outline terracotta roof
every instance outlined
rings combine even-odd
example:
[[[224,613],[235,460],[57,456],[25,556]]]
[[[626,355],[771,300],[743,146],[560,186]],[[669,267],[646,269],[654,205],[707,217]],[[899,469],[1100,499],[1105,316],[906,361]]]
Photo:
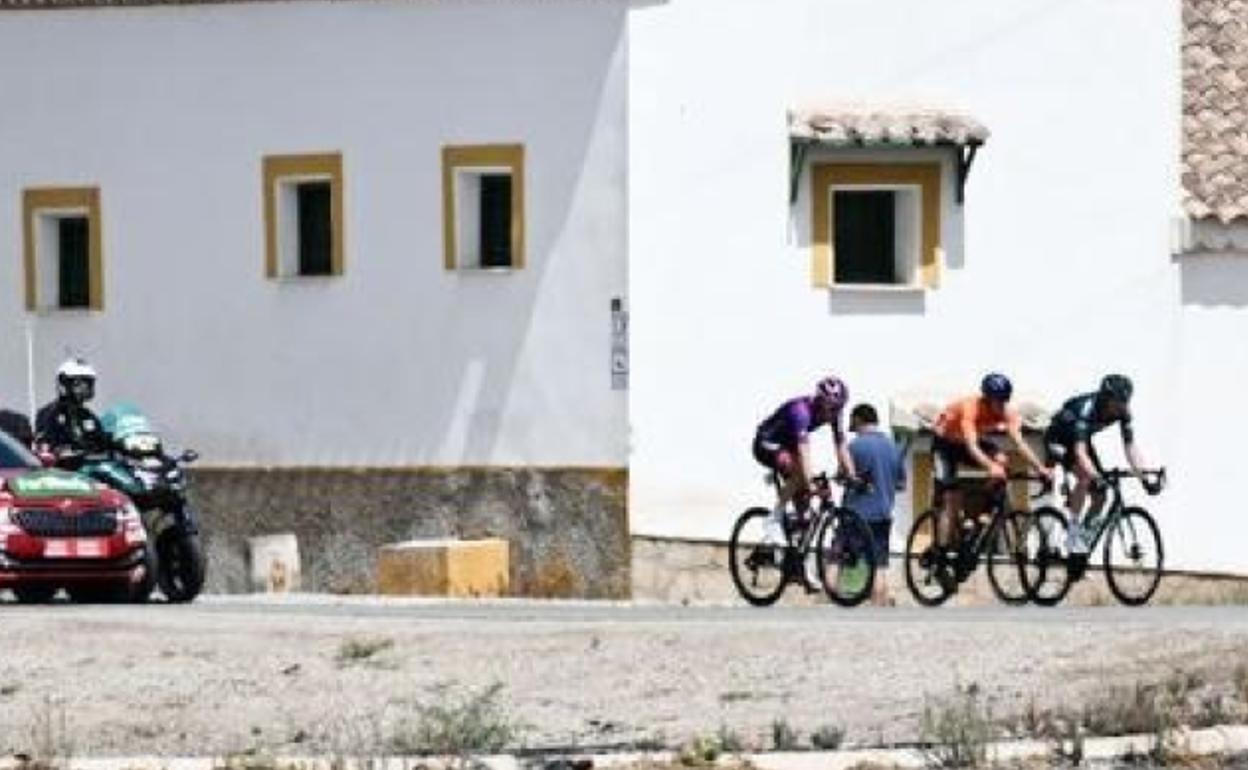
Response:
[[[1196,219],[1216,219],[1224,223],[1248,216],[1248,0],[1183,0],[1183,127],[1182,172],[1183,205],[1188,215]]]
[[[989,131],[981,123],[966,115],[937,109],[829,108],[793,111],[789,116],[790,135],[795,138],[812,140],[820,143],[847,146],[883,144],[913,146],[940,145],[980,145],[989,137]]]

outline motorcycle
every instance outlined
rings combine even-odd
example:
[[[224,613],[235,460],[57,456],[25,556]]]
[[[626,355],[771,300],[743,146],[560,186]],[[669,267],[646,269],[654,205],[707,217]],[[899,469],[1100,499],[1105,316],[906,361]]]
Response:
[[[198,516],[187,501],[187,481],[184,468],[198,459],[196,451],[186,450],[176,457],[166,453],[159,437],[146,417],[133,405],[122,404],[113,407],[100,415],[101,426],[110,439],[108,451],[83,457],[79,471],[126,494],[139,510],[150,542],[154,544],[157,584],[169,602],[180,603],[192,601],[202,590],[206,574],[207,562],[200,534]]]

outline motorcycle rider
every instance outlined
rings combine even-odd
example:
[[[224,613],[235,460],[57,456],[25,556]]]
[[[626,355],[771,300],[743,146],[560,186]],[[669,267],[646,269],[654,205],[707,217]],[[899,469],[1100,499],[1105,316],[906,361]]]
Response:
[[[87,405],[94,395],[97,372],[82,358],[71,358],[62,363],[56,374],[57,398],[39,409],[36,419],[36,444],[42,449],[56,455],[59,464],[75,464],[75,460],[84,453],[103,451],[109,447],[108,437],[98,418]]]

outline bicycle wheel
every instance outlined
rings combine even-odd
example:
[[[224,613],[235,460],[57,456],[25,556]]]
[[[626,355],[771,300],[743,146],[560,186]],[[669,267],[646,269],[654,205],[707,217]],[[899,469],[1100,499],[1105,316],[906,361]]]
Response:
[[[782,593],[786,585],[784,566],[784,545],[766,543],[764,537],[766,523],[772,514],[765,508],[751,508],[740,515],[735,523],[729,543],[730,572],[735,586],[742,597],[750,604],[756,606],[768,606],[775,603]]]
[[[916,519],[908,535],[905,558],[905,570],[907,585],[916,602],[925,606],[938,606],[947,600],[956,590],[956,578],[936,547],[937,511],[929,510]]]
[[[1001,602],[1010,605],[1021,605],[1027,602],[1030,595],[1025,571],[1028,567],[1024,546],[1029,520],[1028,513],[1015,511],[999,517],[989,538],[989,550],[987,554],[989,582],[994,593]]]
[[[816,544],[818,573],[825,592],[833,602],[841,606],[852,607],[861,603],[870,595],[875,578],[874,548],[871,530],[862,518],[848,509],[835,509],[824,519],[817,534]]]
[[[1159,531],[1151,515],[1141,508],[1128,506],[1105,531],[1104,562],[1107,581],[1111,591],[1121,603],[1132,606],[1142,605],[1150,599],[1159,585],[1164,558],[1163,546]]]
[[[1033,512],[1024,545],[1027,563],[1032,566],[1025,572],[1030,600],[1041,606],[1055,606],[1067,596],[1073,582],[1069,566],[1070,555],[1067,549],[1068,522],[1065,516],[1056,508],[1044,505]]]

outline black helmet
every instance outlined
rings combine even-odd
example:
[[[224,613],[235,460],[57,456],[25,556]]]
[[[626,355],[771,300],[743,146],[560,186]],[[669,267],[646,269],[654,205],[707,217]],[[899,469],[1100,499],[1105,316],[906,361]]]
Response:
[[[1008,378],[1003,374],[994,372],[985,376],[981,382],[981,394],[987,398],[1004,402],[1009,400],[1012,394],[1012,384]]]
[[[1131,380],[1123,374],[1109,374],[1103,378],[1100,384],[1098,395],[1102,400],[1115,401],[1124,404],[1129,403],[1133,393],[1133,385]]]

